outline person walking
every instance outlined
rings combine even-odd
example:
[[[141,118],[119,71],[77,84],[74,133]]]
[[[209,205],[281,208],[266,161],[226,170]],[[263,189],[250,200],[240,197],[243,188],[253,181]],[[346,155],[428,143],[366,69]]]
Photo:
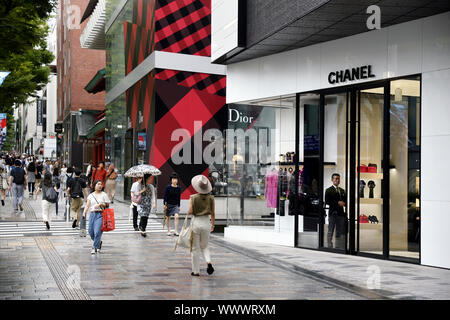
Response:
[[[56,166],[54,166],[53,169],[53,177],[52,179],[54,184],[59,186],[58,187],[57,193],[58,191],[58,199],[56,202],[56,215],[58,215],[58,204],[60,196],[61,188],[61,178],[59,168]]]
[[[2,206],[5,206],[5,201],[6,191],[8,188],[8,178],[6,170],[5,165],[1,165],[0,168],[0,186],[1,198],[1,202]]]
[[[29,195],[30,199],[33,195],[35,190],[36,176],[36,166],[34,161],[33,161],[29,163],[26,170],[28,186]]]
[[[89,220],[89,234],[93,242],[93,246],[91,252],[91,254],[101,253],[100,252],[102,245],[101,237],[103,233],[101,229],[103,223],[102,212],[105,209],[109,207],[110,201],[106,193],[102,191],[103,185],[101,180],[97,180],[93,182],[94,190],[87,198],[87,202],[83,213],[83,217],[86,218],[87,211],[91,212],[90,213]]]
[[[116,173],[115,167],[113,163],[111,163],[108,168],[106,175],[105,191],[108,195],[108,196],[111,201],[111,203],[114,203],[114,199],[116,190],[116,180],[118,176],[117,171]]]
[[[22,207],[23,199],[23,194],[27,187],[26,175],[25,171],[22,167],[22,163],[20,159],[16,159],[13,167],[10,172],[10,178],[9,185],[10,191],[12,195],[14,212],[17,213],[19,209],[23,212],[23,205]]]
[[[142,182],[143,182],[143,177],[138,177],[137,179],[132,185],[130,192],[131,192],[132,202],[131,204],[133,213],[133,226],[135,231],[139,231],[138,224],[137,225],[138,215],[138,207],[142,201],[138,203],[134,202],[135,200],[136,202],[137,197],[142,196],[142,193],[146,192],[145,191],[145,189]]]
[[[61,181],[62,187],[63,195],[65,198],[67,186],[67,169],[68,169],[66,164],[64,162],[60,170],[61,177]]]
[[[48,189],[53,188],[57,192],[60,187],[59,183],[55,183],[52,178],[52,176],[49,172],[45,172],[43,180],[38,187],[36,191],[35,200],[37,200],[38,195],[42,189],[42,215],[43,221],[46,225],[47,230],[50,230],[51,214],[50,208],[54,202],[57,204],[57,197],[53,200],[48,198]]]
[[[152,210],[156,208],[156,195],[155,188],[152,183],[152,175],[144,175],[144,180],[145,184],[144,187],[144,191],[142,194],[142,201],[138,209],[138,211],[140,218],[139,229],[143,237],[146,237],[146,227],[148,222],[148,218]]]
[[[38,187],[42,180],[42,175],[43,168],[42,163],[41,161],[37,161],[36,164],[36,177],[35,175],[36,180],[36,184]]]
[[[84,194],[87,198],[86,182],[80,178],[81,173],[81,169],[75,169],[75,178],[69,179],[67,187],[67,198],[71,198],[71,216],[73,220],[72,228],[78,227],[80,222],[81,208],[83,204]]]
[[[92,180],[91,180],[94,167],[94,164],[92,160],[91,161],[90,159],[89,164],[86,171],[86,176],[88,180],[87,180],[89,187],[91,184]]]
[[[202,253],[207,265],[207,273],[211,275],[214,271],[211,261],[210,253],[208,244],[210,235],[210,232],[214,232],[215,216],[215,206],[214,197],[209,194],[212,190],[212,186],[208,178],[203,175],[197,175],[191,179],[192,188],[199,193],[190,196],[188,214],[193,216],[191,221],[193,233],[192,252],[191,251],[192,276],[199,276],[200,268],[199,263],[200,253]]]
[[[174,215],[174,235],[178,237],[178,224],[180,208],[181,193],[181,189],[178,185],[178,176],[175,172],[170,175],[170,184],[166,186],[164,197],[164,209],[166,212],[167,221],[166,219],[168,233],[166,234],[169,236],[171,235],[170,228],[170,218]]]
[[[106,171],[104,168],[105,165],[103,161],[102,161],[98,163],[98,167],[94,169],[93,173],[92,174],[92,181],[94,182],[98,180],[100,180],[102,183],[103,188],[105,186],[106,178]],[[94,191],[95,187],[94,183],[92,183],[91,186],[91,190]]]

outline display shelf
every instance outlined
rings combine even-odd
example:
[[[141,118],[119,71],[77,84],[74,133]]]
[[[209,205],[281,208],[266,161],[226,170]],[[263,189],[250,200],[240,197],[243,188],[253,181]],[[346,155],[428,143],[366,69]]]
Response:
[[[382,205],[383,203],[383,199],[381,198],[360,198],[360,204],[371,204]]]
[[[372,180],[376,179],[379,180],[383,179],[383,173],[369,173],[363,172],[365,173],[360,173],[360,179],[365,180]]]

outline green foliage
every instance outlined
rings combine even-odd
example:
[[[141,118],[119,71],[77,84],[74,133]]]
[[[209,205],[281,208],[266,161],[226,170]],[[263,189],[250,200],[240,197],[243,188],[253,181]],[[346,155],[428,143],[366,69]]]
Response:
[[[0,113],[7,113],[7,139],[3,149],[10,150],[14,144],[15,140],[13,113],[13,104],[21,104],[26,102],[29,97],[34,97],[36,91],[42,89],[49,81],[50,70],[48,66],[54,58],[53,54],[47,50],[46,38],[48,34],[48,29],[46,22],[54,8],[57,0],[0,0],[0,70],[11,72],[0,87]]]

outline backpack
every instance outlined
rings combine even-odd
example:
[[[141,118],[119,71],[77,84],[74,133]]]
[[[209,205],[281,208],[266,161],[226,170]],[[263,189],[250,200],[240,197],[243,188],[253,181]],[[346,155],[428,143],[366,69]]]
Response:
[[[53,186],[51,187],[47,187],[45,191],[45,200],[46,200],[52,203],[56,203],[57,201],[58,195]]]
[[[25,173],[23,169],[19,167],[15,168],[14,169],[13,174],[12,174],[14,178],[13,181],[16,185],[23,185],[24,183],[24,179]]]
[[[71,198],[78,198],[82,196],[82,191],[81,182],[79,178],[74,178],[73,180],[72,187],[70,192],[71,196]]]

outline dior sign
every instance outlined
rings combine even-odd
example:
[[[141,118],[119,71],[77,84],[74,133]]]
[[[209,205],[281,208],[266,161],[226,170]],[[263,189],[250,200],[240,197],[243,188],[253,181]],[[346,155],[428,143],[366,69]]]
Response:
[[[365,65],[367,66],[356,67],[351,69],[347,69],[333,72],[330,72],[328,76],[328,82],[331,84],[336,84],[351,81],[372,78],[376,76],[372,73],[372,65]]]
[[[247,123],[249,124],[253,122],[254,117],[250,117],[246,116],[241,112],[235,109],[231,109],[230,107],[229,112],[229,116],[228,121],[231,122]]]

